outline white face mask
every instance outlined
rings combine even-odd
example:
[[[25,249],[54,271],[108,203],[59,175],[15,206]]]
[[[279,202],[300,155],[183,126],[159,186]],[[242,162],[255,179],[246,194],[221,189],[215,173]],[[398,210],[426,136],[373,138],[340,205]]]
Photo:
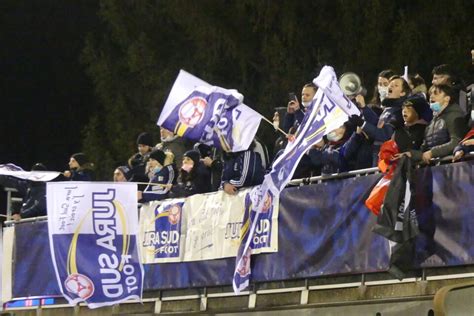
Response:
[[[378,90],[379,96],[382,102],[387,96],[388,94],[388,86],[378,86]]]
[[[302,102],[303,107],[305,107],[305,108],[309,106],[311,103],[311,101],[307,102]]]
[[[338,135],[336,131],[333,131],[331,132],[326,135],[328,140],[332,142],[335,142],[339,141],[342,137],[342,135]]]

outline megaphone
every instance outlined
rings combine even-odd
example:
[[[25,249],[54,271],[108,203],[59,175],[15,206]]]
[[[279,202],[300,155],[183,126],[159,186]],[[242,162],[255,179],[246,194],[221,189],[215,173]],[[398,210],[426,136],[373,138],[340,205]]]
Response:
[[[365,96],[367,92],[366,89],[362,86],[360,78],[357,74],[351,72],[347,72],[347,73],[342,74],[339,80],[339,84],[344,94],[348,97],[352,97],[360,94],[364,96]]]

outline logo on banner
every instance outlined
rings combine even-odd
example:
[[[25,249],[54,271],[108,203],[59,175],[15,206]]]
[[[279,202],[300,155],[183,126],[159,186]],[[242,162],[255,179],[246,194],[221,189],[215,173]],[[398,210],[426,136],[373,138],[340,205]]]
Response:
[[[208,102],[204,98],[200,97],[193,97],[182,104],[179,110],[179,118],[180,122],[185,124],[192,128],[201,122],[204,116],[205,108]]]
[[[126,217],[123,206],[115,199],[116,189],[107,189],[106,192],[96,192],[92,193],[92,209],[88,212],[92,212],[92,223],[94,232],[96,237],[95,242],[97,249],[97,261],[100,268],[99,271],[100,275],[99,280],[103,295],[109,298],[116,298],[122,296],[126,290],[128,295],[137,289],[137,279],[135,275],[135,267],[128,263],[132,256],[128,254],[130,246],[130,236],[128,232]],[[77,261],[77,256],[78,248],[82,248],[79,244],[85,244],[91,241],[86,239],[84,243],[79,243],[84,218],[74,232],[69,249],[67,261],[68,276],[64,283],[68,291],[84,299],[91,297],[94,292],[95,287],[93,282],[86,276],[78,272],[80,267]],[[121,222],[123,233],[121,240],[116,238],[118,234],[118,229],[116,221],[116,214]],[[120,253],[120,259],[117,254]]]
[[[264,197],[262,208],[259,216],[254,219],[259,221],[258,222],[255,228],[255,233],[252,237],[252,249],[256,249],[264,247],[268,247],[271,240],[271,222],[273,207],[273,196],[271,192],[267,191]]]
[[[64,285],[67,291],[72,294],[76,295],[82,299],[86,300],[92,296],[94,292],[94,285],[90,278],[82,274],[75,273],[70,275],[69,275],[67,279],[65,280]]]
[[[181,227],[181,220],[182,206],[184,202],[179,202],[166,205],[157,206],[155,210],[155,217],[152,221],[154,222],[155,230],[145,232],[143,246],[146,247],[154,246],[154,249],[148,251],[153,251],[155,258],[166,258],[179,257],[179,250]]]

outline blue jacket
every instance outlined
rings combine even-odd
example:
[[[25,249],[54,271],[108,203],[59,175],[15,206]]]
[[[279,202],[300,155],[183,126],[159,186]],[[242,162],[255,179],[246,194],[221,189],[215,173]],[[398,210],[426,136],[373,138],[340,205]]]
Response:
[[[379,118],[373,110],[366,106],[362,109],[362,113],[364,117],[365,121],[364,125],[362,127],[363,131],[372,139],[379,142],[384,142],[390,139],[394,131],[393,122],[396,125],[403,126],[402,105],[407,98],[403,97],[398,99],[392,99],[391,102],[390,107],[385,107],[385,108]]]
[[[305,113],[301,108],[298,110],[294,112],[296,113],[286,113],[284,119],[283,123],[282,128],[285,132],[288,132],[291,127],[295,127],[296,129],[300,125],[303,120]]]
[[[168,198],[171,187],[170,185],[172,185],[176,183],[175,171],[172,165],[167,165],[154,174],[148,185],[143,192],[142,197],[142,202],[147,202],[157,200],[162,200]],[[168,185],[170,187],[168,187],[164,185]]]
[[[248,150],[240,152],[228,154],[224,162],[221,187],[225,182],[232,184],[238,188],[252,186],[260,184],[263,182],[264,172],[260,155],[252,150]]]
[[[362,134],[353,133],[346,142],[337,144],[327,144],[321,149],[312,149],[308,151],[308,154],[311,159],[313,166],[321,168],[321,174],[330,174],[343,172],[360,169],[368,168],[372,166],[372,162],[371,143]]]

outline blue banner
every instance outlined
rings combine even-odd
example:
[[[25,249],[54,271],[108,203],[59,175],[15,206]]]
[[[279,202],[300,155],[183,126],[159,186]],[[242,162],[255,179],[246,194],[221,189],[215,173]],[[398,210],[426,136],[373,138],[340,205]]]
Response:
[[[351,273],[367,273],[385,271],[389,269],[389,251],[386,239],[371,232],[377,218],[364,206],[364,202],[380,175],[337,180],[282,190],[280,197],[279,224],[279,252],[257,255],[253,260],[252,281],[257,282],[309,278]],[[416,170],[416,206],[420,233],[415,239],[417,256],[414,267],[441,267],[474,264],[474,184],[474,161],[469,161]],[[15,226],[15,237],[13,297],[60,295],[55,276],[47,240],[47,222],[19,224]],[[235,258],[216,260],[145,265],[144,290],[151,290],[230,285],[235,265]]]

